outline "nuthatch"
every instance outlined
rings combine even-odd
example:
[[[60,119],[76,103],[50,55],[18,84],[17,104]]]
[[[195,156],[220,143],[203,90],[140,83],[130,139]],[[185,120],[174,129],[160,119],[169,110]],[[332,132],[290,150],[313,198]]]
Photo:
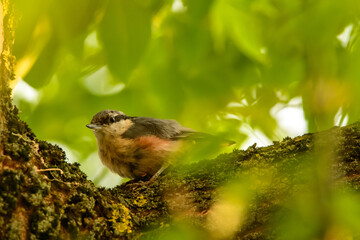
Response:
[[[103,164],[112,171],[125,178],[136,179],[147,176],[152,176],[150,180],[151,181],[158,177],[180,150],[185,140],[200,138],[207,135],[196,131],[192,129],[184,127],[174,120],[169,120],[146,117],[130,117],[119,111],[111,110],[105,110],[98,113],[92,118],[91,123],[86,126],[94,131],[98,144],[99,156]]]

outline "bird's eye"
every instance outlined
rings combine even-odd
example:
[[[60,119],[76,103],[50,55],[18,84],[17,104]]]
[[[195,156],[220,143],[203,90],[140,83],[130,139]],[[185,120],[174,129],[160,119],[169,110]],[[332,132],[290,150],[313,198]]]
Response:
[[[111,123],[115,122],[115,117],[111,117],[110,120]]]

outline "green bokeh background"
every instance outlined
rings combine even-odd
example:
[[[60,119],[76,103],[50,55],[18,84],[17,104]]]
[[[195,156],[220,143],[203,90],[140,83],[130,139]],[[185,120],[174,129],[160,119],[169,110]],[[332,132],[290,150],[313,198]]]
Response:
[[[16,93],[14,99],[21,111],[21,116],[41,139],[53,141],[67,147],[70,161],[82,162],[82,167],[96,184],[111,186],[122,181],[102,168],[96,153],[97,144],[92,132],[84,127],[96,112],[106,109],[121,110],[129,115],[176,119],[186,126],[237,141],[240,147],[247,137],[238,129],[244,125],[263,133],[268,139],[277,140],[290,134],[286,132],[279,133],[279,125],[271,111],[276,106],[287,107],[292,99],[298,98],[310,132],[326,129],[337,123],[353,122],[359,119],[360,85],[359,22],[360,2],[351,0],[336,1],[332,0],[185,0],[181,1],[157,0],[109,0],[105,1],[87,0],[32,0],[14,0],[18,18],[14,50],[17,60],[17,75],[36,90],[32,100],[24,98],[24,94]],[[351,202],[352,198],[340,200]]]

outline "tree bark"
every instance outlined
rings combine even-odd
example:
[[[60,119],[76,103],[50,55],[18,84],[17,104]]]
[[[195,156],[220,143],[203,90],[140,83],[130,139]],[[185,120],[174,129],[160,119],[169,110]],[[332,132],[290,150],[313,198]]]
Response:
[[[142,237],[146,239],[156,237],[177,225],[191,225],[193,230],[211,238],[273,239],[277,231],[272,227],[274,216],[281,211],[286,196],[296,195],[299,190],[306,190],[311,176],[317,176],[316,171],[322,168],[325,173],[318,179],[319,195],[324,194],[333,186],[339,189],[347,187],[356,190],[360,188],[359,162],[360,158],[360,123],[341,128],[333,128],[327,131],[294,138],[287,138],[268,147],[257,148],[253,146],[245,150],[235,150],[229,154],[223,154],[212,160],[204,160],[194,164],[176,167],[150,185],[127,184],[110,189],[96,187],[79,168],[79,164],[67,164],[65,154],[59,147],[37,139],[34,134],[25,123],[18,118],[17,110],[11,102],[9,83],[14,77],[14,58],[11,54],[11,47],[14,39],[12,10],[7,0],[1,0],[0,5],[0,46],[1,51],[0,68],[1,92],[0,133],[0,239],[128,239]],[[237,201],[233,202],[226,198],[226,192],[229,188],[237,197]]]

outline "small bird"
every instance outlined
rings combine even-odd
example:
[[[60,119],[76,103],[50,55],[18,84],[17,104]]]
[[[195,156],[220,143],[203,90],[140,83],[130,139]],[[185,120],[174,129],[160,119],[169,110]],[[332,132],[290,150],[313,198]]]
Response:
[[[203,138],[210,135],[196,131],[190,128],[184,127],[175,120],[159,119],[147,117],[131,117],[126,115],[122,112],[114,110],[104,110],[93,116],[91,123],[86,126],[94,131],[98,144],[98,151],[101,162],[112,171],[123,177],[133,179],[138,179],[144,177],[150,177],[150,182],[157,178],[169,165],[181,150],[185,141],[192,141]]]

